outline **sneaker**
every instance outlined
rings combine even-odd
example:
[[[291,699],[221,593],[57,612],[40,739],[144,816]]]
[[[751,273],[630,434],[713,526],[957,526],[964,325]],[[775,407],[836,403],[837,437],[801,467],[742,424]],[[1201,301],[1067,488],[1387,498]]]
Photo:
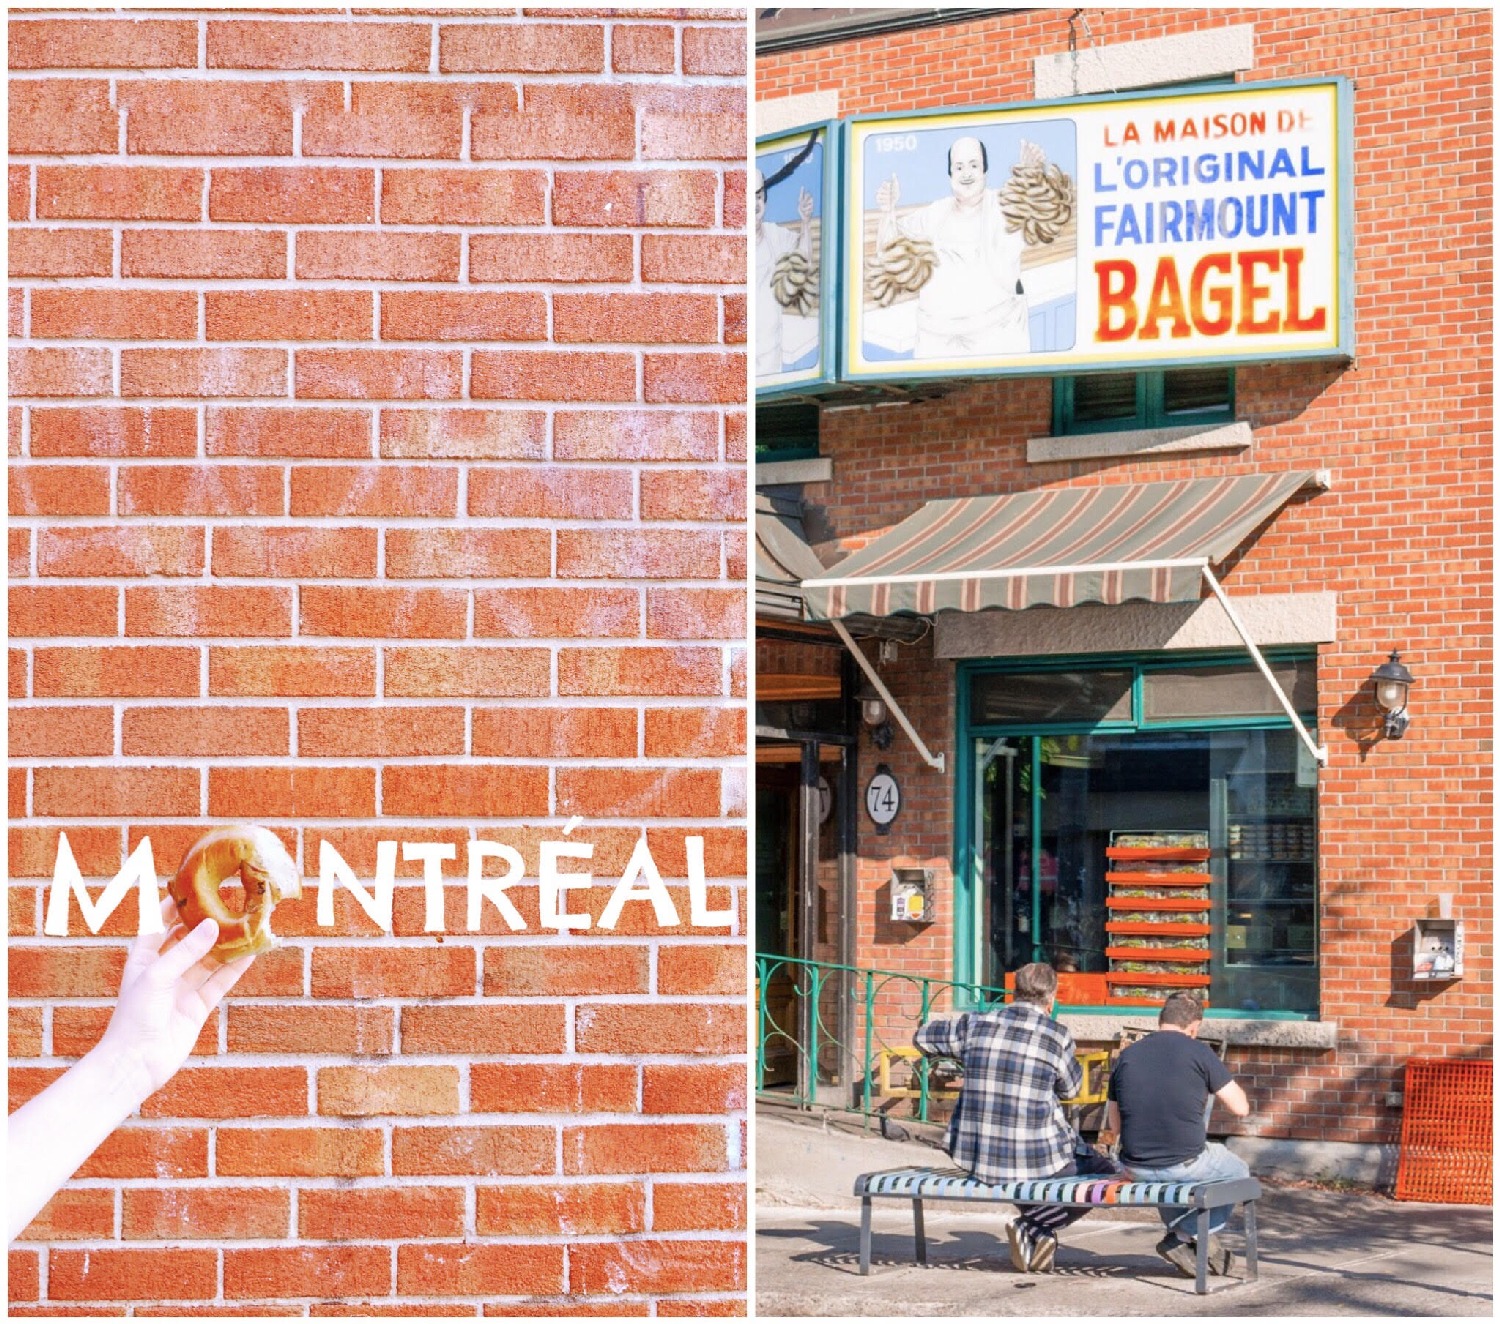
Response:
[[[1017,1217],[1007,1227],[1007,1232],[1011,1261],[1016,1272],[1025,1273],[1031,1272],[1031,1259],[1035,1243],[1021,1220]]]
[[[1208,1268],[1210,1274],[1225,1276],[1229,1275],[1234,1265],[1235,1259],[1233,1252],[1216,1237],[1209,1235]]]
[[[1056,1237],[1050,1234],[1032,1231],[1019,1218],[1008,1225],[1007,1230],[1012,1265],[1018,1273],[1050,1273],[1054,1267],[1057,1245]]]
[[[1035,1273],[1050,1273],[1054,1268],[1057,1245],[1057,1238],[1053,1235],[1039,1232],[1033,1239],[1033,1248],[1030,1260],[1031,1271]]]
[[[1182,1239],[1170,1232],[1156,1247],[1157,1254],[1173,1265],[1182,1276],[1196,1279],[1196,1242]],[[1216,1237],[1210,1234],[1207,1261],[1208,1273],[1225,1277],[1231,1272],[1235,1259],[1233,1252]]]
[[[1196,1279],[1196,1252],[1194,1243],[1179,1237],[1170,1231],[1156,1246],[1156,1253],[1173,1266],[1181,1276]]]

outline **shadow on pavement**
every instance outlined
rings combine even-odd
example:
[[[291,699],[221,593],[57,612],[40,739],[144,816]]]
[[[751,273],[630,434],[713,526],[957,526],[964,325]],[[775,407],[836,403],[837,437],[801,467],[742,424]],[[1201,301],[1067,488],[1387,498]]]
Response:
[[[1002,1224],[998,1236],[967,1230],[929,1230],[928,1243],[929,1261],[923,1272],[995,1273],[1013,1281],[1021,1278],[1011,1266]],[[842,1221],[816,1221],[809,1219],[794,1227],[757,1229],[757,1240],[772,1242],[778,1239],[821,1243],[822,1248],[788,1255],[787,1262],[813,1265],[860,1277],[857,1248],[858,1228]],[[1156,1257],[1114,1253],[1099,1253],[1064,1242],[1054,1271],[1045,1276],[1047,1281],[1078,1279],[1139,1281],[1159,1277],[1163,1265]],[[921,1268],[915,1261],[911,1232],[874,1231],[872,1238],[871,1274]],[[1173,1273],[1170,1285],[1191,1288],[1191,1284]]]
[[[1382,1315],[1465,1316],[1490,1313],[1493,1216],[1490,1208],[1399,1203],[1367,1193],[1268,1185],[1260,1206],[1260,1280],[1244,1280],[1242,1218],[1232,1221],[1227,1235],[1238,1261],[1222,1296],[1196,1297],[1191,1281],[1175,1275],[1150,1251],[1162,1228],[1156,1220],[1090,1216],[1065,1233],[1054,1273],[1032,1277],[1013,1272],[1003,1231],[1012,1211],[996,1209],[993,1222],[975,1228],[929,1221],[928,1268],[916,1266],[909,1208],[893,1202],[881,1210],[872,1241],[872,1275],[861,1279],[858,1270],[858,1208],[822,1217],[806,1210],[784,1225],[759,1227],[760,1253],[787,1264],[829,1271],[829,1283],[842,1282],[861,1297],[882,1291],[878,1279],[887,1278],[887,1291],[916,1292],[923,1300],[968,1306],[972,1287],[983,1297],[987,1283],[1010,1294],[1037,1290],[1037,1307],[1055,1303],[1071,1283],[1113,1292],[1119,1313],[1137,1313],[1154,1295],[1163,1314],[1232,1315],[1251,1310],[1279,1315]]]

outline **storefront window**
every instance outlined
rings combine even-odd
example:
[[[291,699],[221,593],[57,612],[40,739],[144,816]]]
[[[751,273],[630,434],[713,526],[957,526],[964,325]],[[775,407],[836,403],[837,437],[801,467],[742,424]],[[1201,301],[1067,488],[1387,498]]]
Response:
[[[1210,1014],[1317,1014],[1318,964],[1315,767],[1289,723],[1270,724],[1270,714],[1280,710],[1263,678],[1249,663],[1206,667],[1141,672],[1142,719],[1127,729],[1046,732],[1023,716],[1027,733],[978,732],[987,709],[976,697],[1009,681],[1013,705],[1033,687],[1034,675],[994,672],[972,676],[967,837],[973,847],[974,969],[979,981],[994,985],[1029,960],[1049,960],[1062,974],[1062,1004],[1139,1009],[1182,984],[1206,995]],[[1315,708],[1313,662],[1278,662],[1274,667],[1298,708]],[[1152,842],[1167,847],[1157,861],[1141,848]],[[1152,728],[1152,721],[1170,721],[1173,729]]]
[[[1222,717],[1245,717],[1273,714],[1281,710],[1272,689],[1258,669],[1237,665],[1144,673],[1142,677],[1142,717],[1147,722]],[[1281,663],[1271,669],[1296,709],[1306,711],[1316,709],[1315,669],[1310,661]]]
[[[971,723],[1015,722],[1093,723],[1131,719],[1131,688],[1135,674],[1129,669],[1097,671],[1057,671],[1001,674],[976,678],[971,690]]]

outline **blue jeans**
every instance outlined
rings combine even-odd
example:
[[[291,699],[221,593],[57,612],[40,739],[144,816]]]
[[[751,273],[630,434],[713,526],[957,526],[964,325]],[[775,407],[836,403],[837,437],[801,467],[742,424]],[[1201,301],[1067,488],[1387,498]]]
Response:
[[[1127,1170],[1133,1179],[1144,1181],[1185,1181],[1202,1182],[1245,1178],[1249,1176],[1248,1165],[1221,1144],[1209,1143],[1201,1154],[1185,1162],[1165,1167],[1153,1168],[1127,1164]],[[1196,1228],[1196,1211],[1184,1206],[1161,1206],[1158,1211],[1168,1230],[1187,1240],[1193,1240]],[[1226,1206],[1210,1212],[1210,1230],[1215,1233],[1223,1228],[1233,1211],[1233,1206]]]

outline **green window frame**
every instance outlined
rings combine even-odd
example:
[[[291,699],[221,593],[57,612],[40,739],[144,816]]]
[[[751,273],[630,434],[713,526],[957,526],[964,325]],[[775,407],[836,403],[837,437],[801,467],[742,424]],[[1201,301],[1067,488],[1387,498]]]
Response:
[[[820,458],[820,434],[821,412],[816,405],[781,403],[758,406],[755,411],[755,458],[758,463],[812,459]]]
[[[1235,370],[1231,367],[1201,367],[1130,373],[1106,373],[1054,378],[1052,436],[1064,436],[1194,425],[1216,425],[1235,421]]]
[[[963,995],[963,985],[979,982],[984,925],[975,904],[983,889],[974,814],[978,790],[968,753],[976,740],[1000,736],[1039,739],[1076,735],[1242,730],[1295,730],[1294,725],[1284,714],[1243,716],[1153,719],[1147,715],[1145,677],[1250,663],[1243,652],[1215,652],[1165,660],[1161,655],[1118,654],[1006,659],[976,659],[958,663],[956,703],[957,764],[953,804],[954,826],[953,970],[955,1006],[963,1010],[980,1009],[981,1000]],[[976,679],[1017,673],[1120,671],[1133,671],[1127,717],[1121,708],[1093,721],[975,720],[972,709]],[[1316,1019],[1316,1015],[1297,1011],[1257,1011],[1211,1005],[1205,1013],[1208,1018],[1261,1019],[1294,1021]],[[1265,649],[1264,657],[1274,670],[1279,663],[1317,666],[1317,651],[1303,648]],[[1315,731],[1317,711],[1303,708],[1299,714]],[[1119,1014],[1115,1007],[1072,1008],[1108,1014]]]

